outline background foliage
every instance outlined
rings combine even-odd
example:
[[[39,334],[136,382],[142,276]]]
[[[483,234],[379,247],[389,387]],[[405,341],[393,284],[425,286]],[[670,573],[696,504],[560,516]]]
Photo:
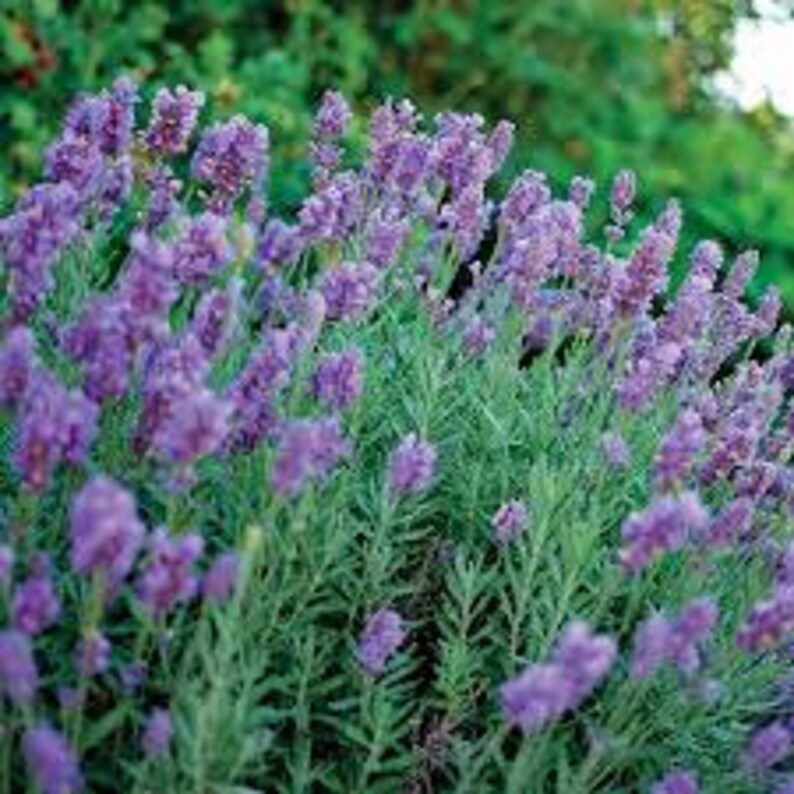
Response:
[[[561,183],[576,171],[590,173],[603,184],[619,167],[640,169],[649,195],[682,197],[689,216],[690,234],[761,247],[765,257],[760,279],[780,283],[790,303],[794,300],[794,245],[786,225],[794,213],[794,140],[789,123],[768,106],[746,115],[719,98],[710,87],[710,78],[730,62],[732,33],[739,21],[758,12],[755,0],[435,0],[333,3],[321,0],[185,0],[126,3],[116,0],[11,0],[0,18],[0,141],[5,155],[0,166],[0,204],[5,206],[38,172],[41,145],[50,139],[67,101],[76,92],[104,86],[120,71],[130,71],[155,84],[183,80],[210,93],[213,115],[243,111],[267,122],[273,131],[279,176],[273,188],[277,204],[293,204],[308,176],[302,159],[312,104],[323,87],[334,84],[358,104],[390,94],[414,96],[427,112],[448,107],[510,117],[520,123],[521,139],[512,159],[514,167],[530,164],[549,172]]]

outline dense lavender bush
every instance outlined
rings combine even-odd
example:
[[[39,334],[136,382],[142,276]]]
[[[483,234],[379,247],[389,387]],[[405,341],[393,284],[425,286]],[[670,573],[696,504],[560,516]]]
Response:
[[[755,309],[742,300],[757,259],[746,251],[730,267],[716,242],[698,244],[681,287],[667,286],[682,223],[681,209],[670,201],[646,229],[633,229],[635,174],[623,171],[606,191],[607,227],[589,220],[595,185],[577,177],[566,196],[554,197],[544,174],[527,170],[500,199],[487,188],[510,148],[512,125],[450,112],[426,123],[410,101],[386,102],[372,113],[363,163],[344,147],[353,113],[338,92],[323,97],[308,148],[315,188],[292,218],[269,217],[264,186],[280,177],[270,166],[268,129],[241,117],[204,126],[202,95],[182,87],[159,91],[147,115],[131,82],[121,79],[108,91],[78,99],[45,158],[45,176],[0,223],[3,289],[0,314],[0,792],[159,791],[757,792],[792,789],[794,582],[793,355],[774,290]]]

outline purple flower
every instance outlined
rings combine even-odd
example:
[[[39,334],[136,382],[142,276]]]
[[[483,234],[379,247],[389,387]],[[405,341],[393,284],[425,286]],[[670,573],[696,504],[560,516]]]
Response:
[[[671,380],[680,367],[683,354],[683,348],[676,342],[662,342],[655,333],[649,344],[635,351],[616,387],[616,392],[622,407],[628,411],[638,411],[648,406],[659,393],[662,387]]]
[[[124,203],[130,195],[134,187],[135,177],[134,165],[131,157],[125,156],[106,168],[101,177],[96,203],[99,215],[103,222],[111,221],[115,213]]]
[[[135,232],[131,239],[131,252],[127,267],[122,274],[114,298],[119,301],[124,311],[124,320],[132,344],[137,345],[145,341],[157,341],[166,336],[168,331],[168,314],[171,306],[178,296],[178,289],[173,279],[173,246],[142,232]]]
[[[758,308],[755,319],[756,319],[757,327],[755,332],[757,337],[761,338],[771,335],[777,326],[782,306],[782,299],[779,289],[774,285],[770,285],[764,293]]]
[[[141,686],[146,679],[148,674],[147,666],[141,662],[134,662],[120,667],[120,680],[124,691],[128,694],[134,694]]]
[[[463,334],[463,348],[467,355],[473,358],[477,358],[481,357],[495,340],[497,336],[496,330],[479,315],[475,315],[465,328]]]
[[[152,232],[175,218],[180,213],[181,207],[178,197],[183,187],[182,182],[177,178],[171,168],[163,164],[159,164],[147,172],[144,177],[145,183],[149,190],[149,194],[143,226],[146,231]]]
[[[498,165],[483,130],[484,120],[479,114],[469,114],[446,112],[436,117],[436,125],[437,129],[432,142],[433,148],[432,155],[435,174],[449,186],[451,197],[453,201],[470,187],[482,187]]]
[[[81,692],[76,687],[64,686],[59,686],[56,691],[56,695],[59,707],[65,711],[75,711],[82,706],[84,699]]]
[[[656,488],[661,491],[669,490],[683,482],[691,470],[694,457],[705,444],[706,437],[701,418],[697,412],[691,409],[683,409],[660,445],[654,464],[654,480]]]
[[[320,480],[327,476],[336,465],[351,453],[351,443],[342,436],[338,420],[334,417],[315,420],[301,420],[287,423],[281,433],[278,450],[271,475],[271,483],[277,494],[284,496],[295,496],[312,480]]]
[[[630,210],[636,195],[636,174],[632,171],[627,169],[619,172],[615,177],[612,184],[611,195],[611,208],[613,219],[618,225],[623,225],[630,220],[631,216]]]
[[[0,406],[13,407],[19,403],[24,396],[37,364],[35,353],[35,342],[32,332],[25,326],[16,326],[8,334],[0,347]]]
[[[313,132],[317,137],[325,139],[335,139],[344,135],[352,116],[349,105],[341,93],[333,90],[327,90],[323,95],[314,119]]]
[[[759,771],[769,769],[784,760],[789,754],[792,748],[792,738],[786,727],[779,720],[757,731],[751,738],[744,754],[744,763],[749,769]]]
[[[513,182],[500,208],[500,224],[509,229],[517,229],[536,212],[551,200],[551,191],[546,180],[546,175],[537,171],[528,170]]]
[[[381,608],[368,619],[359,641],[356,651],[356,657],[364,669],[371,675],[378,675],[384,672],[389,659],[404,642],[406,635],[402,619],[398,613],[391,609]]]
[[[337,174],[304,201],[298,213],[299,224],[298,231],[302,245],[330,241],[341,241],[349,234],[360,220],[363,206],[360,179],[349,171]]]
[[[722,286],[722,291],[726,298],[737,301],[741,299],[755,274],[759,263],[759,255],[757,251],[749,250],[738,255]]]
[[[777,587],[772,596],[755,604],[736,635],[736,643],[739,648],[746,651],[759,651],[775,647],[794,629],[794,587],[782,585]]]
[[[686,770],[677,770],[667,774],[664,778],[654,784],[651,790],[651,794],[699,794],[699,790],[695,774]]]
[[[197,340],[209,360],[223,351],[232,335],[237,322],[241,298],[242,284],[239,279],[232,279],[224,290],[217,289],[207,292],[200,301],[187,332]]]
[[[755,508],[755,502],[750,497],[740,497],[730,502],[710,521],[703,534],[703,541],[708,545],[714,547],[729,546],[736,540],[747,534],[751,529]]]
[[[573,622],[565,628],[548,663],[530,665],[519,676],[504,683],[500,690],[501,703],[505,718],[509,725],[518,727],[526,734],[531,733],[562,716],[565,712],[577,708],[590,694],[609,671],[616,657],[617,649],[613,640],[606,636],[592,634],[588,625],[582,622]]]
[[[641,624],[635,636],[635,645],[631,665],[631,675],[635,678],[648,678],[663,664],[674,664],[683,674],[690,675],[697,671],[700,663],[699,646],[715,627],[718,614],[716,606],[708,599],[698,599],[684,608],[674,620],[661,615],[654,615]]]
[[[230,599],[237,583],[240,564],[239,555],[233,552],[228,552],[217,556],[203,578],[201,586],[204,599],[221,605]]]
[[[216,395],[208,389],[204,388],[192,392],[174,403],[155,431],[152,441],[153,448],[164,459],[181,466],[190,466],[201,458],[219,450],[225,441],[229,428],[232,406],[226,399]]]
[[[0,251],[10,274],[9,293],[11,297],[13,318],[19,322],[27,320],[34,312],[53,284],[50,268],[77,234],[81,223],[80,196],[68,183],[38,185],[28,191],[18,203],[12,214],[0,220]]]
[[[77,669],[81,678],[89,678],[104,673],[109,666],[112,647],[108,639],[98,631],[94,630],[87,635],[80,643],[77,653]]]
[[[161,756],[167,753],[171,742],[173,730],[170,711],[162,709],[154,709],[148,718],[146,722],[141,740],[141,746],[146,756],[153,758]]]
[[[42,724],[34,728],[30,728],[25,731],[22,742],[23,753],[30,773],[44,794],[77,794],[83,790],[84,785],[77,758],[64,737],[50,726]]]
[[[0,696],[4,696],[17,706],[24,706],[29,704],[34,700],[39,681],[38,673],[34,659],[29,636],[19,631],[13,630],[1,630],[0,635]]]
[[[152,117],[144,138],[149,149],[157,155],[166,156],[175,155],[186,151],[189,139],[198,119],[199,112],[205,101],[204,94],[190,90],[184,86],[179,86],[173,90],[165,88],[159,89],[154,99],[152,107]]]
[[[338,264],[326,272],[321,288],[326,305],[328,319],[351,319],[361,316],[371,307],[374,301],[379,280],[378,269],[368,263],[348,263]]]
[[[491,156],[491,169],[495,172],[502,166],[508,155],[512,147],[515,135],[515,124],[507,119],[503,119],[498,122],[489,135],[486,144]]]
[[[658,337],[662,342],[675,343],[684,351],[685,358],[694,354],[693,348],[703,337],[712,319],[715,309],[714,285],[722,259],[722,250],[712,241],[703,241],[697,245],[692,254],[690,272],[677,294],[675,300],[660,320]]]
[[[145,528],[138,516],[133,496],[110,478],[99,475],[92,478],[73,499],[70,517],[70,560],[74,570],[80,573],[103,572],[107,578],[107,584],[112,589],[122,582],[132,569],[144,538]]]
[[[68,392],[47,372],[42,371],[36,374],[28,388],[21,406],[14,462],[26,484],[32,491],[42,491],[47,487],[50,475],[57,465],[62,462],[74,465],[84,460],[96,432],[96,426],[99,409],[78,390]]]
[[[177,604],[189,601],[196,595],[199,589],[199,579],[192,568],[202,553],[204,544],[202,538],[194,533],[171,539],[164,528],[157,528],[150,537],[150,556],[145,567],[138,580],[137,585],[138,596],[144,609],[154,618],[162,617]]]
[[[525,669],[521,674],[503,684],[500,689],[500,696],[503,713],[509,725],[519,727],[526,733],[531,733],[541,728],[546,724],[560,717],[573,704],[573,689],[564,669],[558,664],[533,664]]]
[[[650,227],[645,231],[639,244],[635,249],[623,274],[616,286],[615,302],[618,313],[625,317],[633,316],[647,309],[653,297],[665,287],[667,282],[667,267],[674,251],[675,239],[665,232],[655,227]]]
[[[369,216],[365,232],[365,259],[376,267],[382,270],[393,264],[406,237],[410,228],[407,220],[402,217],[393,219],[381,212]]]
[[[175,278],[180,282],[186,284],[201,284],[232,260],[232,250],[227,238],[227,221],[223,217],[207,212],[189,221],[181,236],[176,241],[173,251],[173,266]]]
[[[601,449],[604,456],[609,465],[617,469],[625,469],[630,465],[631,459],[631,453],[629,448],[622,436],[618,432],[612,431],[608,431],[603,434],[601,438]]]
[[[589,204],[596,187],[594,181],[588,178],[576,175],[571,181],[569,188],[569,200],[582,209],[586,209]]]
[[[130,368],[132,364],[134,343],[127,320],[127,313],[122,303],[106,298],[94,298],[89,301],[82,315],[77,322],[66,328],[62,336],[62,343],[66,353],[80,365],[84,376],[84,388],[87,396],[98,402],[123,395],[127,389]]]
[[[57,622],[61,611],[61,606],[54,589],[47,565],[41,571],[33,571],[14,591],[11,604],[11,622],[14,628],[21,632],[34,636],[42,632]]]
[[[203,383],[209,373],[210,362],[199,338],[193,332],[161,347],[151,349],[143,364],[141,392],[142,408],[135,434],[135,447],[140,453],[150,445],[155,434],[171,414],[177,404],[204,388]]]
[[[404,494],[417,494],[428,489],[434,474],[437,456],[435,448],[428,442],[419,438],[415,433],[411,433],[401,440],[391,455],[389,469],[389,487],[392,494],[396,496]]]
[[[444,206],[440,215],[440,221],[448,232],[455,245],[459,258],[464,261],[475,255],[486,231],[490,215],[490,205],[485,198],[483,185],[474,184],[469,186],[453,200]]]
[[[262,187],[268,166],[269,138],[267,129],[263,126],[254,124],[239,114],[227,122],[211,126],[204,132],[192,160],[191,171],[196,181],[208,184],[214,190],[209,205],[212,210],[221,214],[228,214],[235,199],[248,187],[258,190]]]
[[[227,440],[227,447],[236,450],[241,449],[252,450],[265,438],[273,435],[277,427],[277,417],[273,402],[274,396],[288,381],[302,341],[300,331],[293,326],[287,329],[273,329],[266,336],[261,346],[254,351],[246,365],[229,387],[226,395],[233,405],[232,433]]]
[[[505,545],[515,539],[519,533],[523,531],[526,525],[528,516],[526,507],[523,501],[514,499],[501,506],[494,515],[492,519],[495,540],[500,544]]]
[[[315,117],[313,127],[313,138],[311,146],[311,159],[315,184],[322,185],[339,165],[341,157],[337,142],[344,134],[352,116],[349,106],[343,96],[338,92],[329,90],[325,92]]]
[[[67,184],[74,188],[83,201],[89,201],[94,198],[101,179],[104,162],[102,154],[97,143],[86,136],[77,133],[72,129],[66,128],[58,139],[48,147],[45,153],[45,176],[49,182]]]
[[[119,156],[128,151],[132,142],[135,123],[135,107],[140,100],[137,85],[129,78],[123,76],[116,79],[113,84],[110,92],[102,92],[99,97],[104,101],[105,109],[99,131],[99,142],[101,150],[108,156]]]
[[[0,544],[0,592],[11,583],[12,579],[14,560],[14,554],[13,549],[9,546],[4,544]]]
[[[352,348],[340,353],[325,355],[318,363],[312,378],[312,394],[323,402],[329,409],[341,411],[350,407],[358,398],[362,392],[363,387],[362,378],[362,355],[358,349]]]
[[[620,552],[620,562],[629,573],[636,573],[649,565],[654,558],[666,552],[675,551],[683,546],[691,533],[703,529],[709,520],[707,512],[694,492],[688,491],[676,496],[666,496],[658,498],[644,512],[632,514],[624,523],[622,529],[623,546]]]
[[[273,218],[267,222],[261,235],[258,250],[258,262],[263,267],[274,265],[285,265],[292,264],[300,254],[301,246],[301,240],[298,231],[295,227],[289,226],[281,220]]]

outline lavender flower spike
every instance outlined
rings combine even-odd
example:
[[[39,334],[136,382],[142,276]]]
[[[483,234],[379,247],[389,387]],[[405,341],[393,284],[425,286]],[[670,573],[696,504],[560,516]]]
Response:
[[[629,573],[636,573],[649,565],[655,557],[682,547],[689,538],[690,533],[701,530],[708,523],[708,514],[695,492],[685,492],[677,496],[662,496],[643,512],[633,514],[624,522],[622,530],[623,547],[620,552],[620,562]]]
[[[239,555],[234,552],[226,552],[216,558],[202,580],[201,588],[204,599],[219,604],[225,603],[231,596],[236,585],[240,566]]]
[[[514,499],[502,505],[492,518],[492,524],[496,541],[504,546],[517,537],[527,524],[527,510],[525,504],[520,499]]]
[[[332,417],[313,421],[305,420],[289,423],[284,429],[281,436],[278,453],[272,470],[271,479],[274,490],[281,495],[295,496],[312,480],[320,480],[327,476],[336,465],[351,452],[350,442],[342,436],[338,420]]]
[[[19,585],[14,592],[11,607],[11,618],[14,628],[32,636],[39,634],[57,622],[60,615],[61,607],[53,586],[53,583],[48,571],[49,565],[45,564],[41,570],[32,571],[26,580]]]
[[[141,740],[141,746],[146,756],[153,758],[161,756],[167,753],[171,742],[173,730],[171,718],[169,711],[162,709],[155,709],[147,720]]]
[[[692,467],[694,457],[704,444],[706,437],[701,418],[697,412],[691,409],[686,409],[681,412],[670,430],[662,441],[654,463],[654,479],[657,489],[665,491],[684,481]]]
[[[752,737],[745,751],[743,759],[746,767],[752,770],[759,771],[766,770],[781,762],[788,756],[792,749],[792,736],[782,722],[776,721],[756,732]]]
[[[174,90],[163,88],[158,91],[154,98],[152,119],[144,137],[147,146],[154,154],[166,156],[180,154],[186,150],[190,136],[196,124],[199,112],[205,101],[203,93],[191,91],[184,86],[179,86]]]
[[[528,666],[519,676],[504,683],[500,690],[503,713],[509,725],[519,727],[525,734],[534,732],[560,717],[567,711],[577,708],[588,696],[609,671],[617,655],[617,646],[608,636],[593,635],[587,623],[573,622],[566,627],[555,649],[550,662]]]
[[[406,635],[402,619],[398,613],[390,609],[382,608],[373,614],[368,620],[360,639],[356,652],[356,656],[363,668],[371,675],[378,675],[384,672],[389,659],[404,642]]]
[[[71,564],[77,573],[91,573],[103,571],[111,588],[121,583],[133,567],[144,538],[145,527],[138,517],[134,499],[130,493],[108,477],[100,475],[91,479],[76,496],[72,505],[70,520]]]
[[[0,544],[0,593],[9,586],[12,580],[12,576],[15,556],[12,548],[8,545]]]
[[[356,349],[351,349],[340,353],[327,355],[319,361],[312,380],[312,393],[324,403],[328,408],[341,411],[348,408],[355,402],[362,392],[363,387],[361,374],[362,362],[362,354]]]
[[[92,631],[81,641],[77,654],[77,669],[81,678],[90,678],[105,672],[110,664],[111,644],[104,635],[97,631]]]
[[[410,433],[398,444],[391,457],[389,475],[389,486],[393,495],[416,494],[423,492],[429,487],[434,474],[437,455],[435,449],[429,442],[422,440],[414,433]]]
[[[149,614],[156,618],[165,615],[175,604],[190,601],[199,591],[199,580],[193,570],[193,566],[203,552],[203,539],[194,533],[171,539],[163,528],[158,528],[153,534],[150,542],[151,554],[148,564],[138,580],[138,593],[142,605]]]
[[[49,725],[43,724],[25,731],[22,743],[23,752],[29,771],[44,794],[78,794],[85,789],[77,758],[64,737]]]
[[[39,678],[32,651],[30,640],[27,634],[14,630],[0,631],[0,697],[5,697],[13,703],[19,706],[29,705],[34,699],[38,686]]]
[[[653,785],[651,790],[651,794],[699,794],[699,790],[694,773],[686,770],[677,770],[668,774],[662,779]]]

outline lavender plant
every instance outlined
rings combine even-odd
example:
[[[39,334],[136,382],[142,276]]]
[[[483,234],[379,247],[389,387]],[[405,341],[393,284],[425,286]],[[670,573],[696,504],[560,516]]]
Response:
[[[594,183],[577,177],[566,196],[555,197],[544,174],[526,170],[500,199],[488,187],[509,151],[513,126],[449,112],[427,123],[410,101],[388,101],[372,112],[367,150],[359,162],[344,141],[354,116],[341,94],[330,92],[321,101],[308,150],[315,186],[292,218],[270,217],[265,188],[272,181],[267,128],[240,117],[202,127],[202,95],[183,87],[159,90],[146,120],[135,85],[122,78],[104,93],[78,98],[45,157],[44,177],[1,222],[0,450],[0,793],[75,794],[82,791],[584,792],[761,792],[794,787],[791,643],[794,626],[793,353],[774,290],[754,309],[743,300],[757,257],[746,251],[727,269],[720,246],[705,240],[691,253],[689,274],[677,291],[667,287],[683,215],[671,201],[648,229],[632,229],[637,177],[622,171],[606,192],[608,223],[599,227]]]

